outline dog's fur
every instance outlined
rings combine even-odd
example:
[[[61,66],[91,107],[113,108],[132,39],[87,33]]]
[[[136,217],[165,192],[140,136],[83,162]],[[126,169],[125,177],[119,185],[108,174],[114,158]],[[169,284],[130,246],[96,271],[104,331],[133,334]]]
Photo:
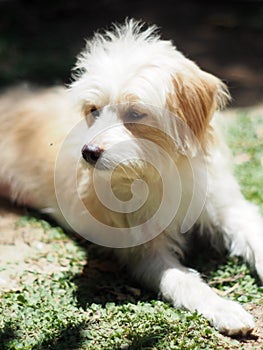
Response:
[[[35,91],[17,89],[8,92],[0,98],[0,147],[1,151],[0,188],[2,194],[21,204],[48,211],[61,225],[68,226],[58,206],[54,185],[54,174],[56,170],[56,191],[64,195],[65,207],[71,223],[76,222],[82,231],[97,230],[85,222],[74,203],[77,195],[69,173],[75,172],[74,162],[81,157],[81,148],[89,139],[77,139],[63,154],[63,167],[55,168],[56,159],[63,141],[74,125],[86,116],[89,131],[93,131],[93,143],[104,150],[100,158],[102,169],[95,170],[105,174],[121,161],[126,159],[113,176],[111,185],[119,199],[123,201],[130,200],[130,183],[138,177],[147,180],[149,187],[149,197],[145,205],[134,213],[119,213],[104,206],[96,196],[92,182],[94,167],[83,160],[78,167],[79,184],[78,192],[89,211],[102,223],[118,228],[133,227],[148,219],[158,206],[160,177],[168,182],[172,195],[176,194],[177,182],[171,170],[175,164],[182,182],[182,197],[177,213],[161,234],[141,245],[114,250],[121,261],[128,265],[132,274],[146,286],[158,292],[175,306],[204,314],[219,331],[232,335],[240,333],[247,334],[254,328],[253,318],[236,302],[223,299],[201,280],[197,272],[182,265],[181,261],[188,247],[191,234],[207,235],[216,247],[221,239],[231,254],[241,256],[257,273],[263,282],[263,221],[256,206],[246,201],[241,194],[237,183],[231,172],[228,151],[220,135],[214,115],[216,110],[224,106],[229,97],[226,87],[219,79],[203,71],[177,51],[170,41],[161,40],[153,26],[144,31],[141,24],[131,20],[120,26],[115,26],[113,31],[95,35],[78,58],[74,82],[69,89],[57,88]],[[189,232],[183,233],[182,226],[186,213],[185,202],[189,204],[189,194],[193,189],[188,158],[195,160],[194,166],[203,168],[196,155],[202,152],[207,171],[206,196],[203,208],[198,200],[192,204],[190,211],[199,213],[194,228],[188,227]],[[148,165],[142,164],[137,158],[149,156],[152,150],[137,142],[141,138],[149,140],[170,156],[158,156],[159,175]],[[136,109],[143,121],[149,120],[156,126],[151,132],[150,125],[133,124],[129,119],[126,125],[125,119],[131,107]],[[106,152],[113,146],[126,141],[130,143],[128,148],[119,147],[117,152]],[[186,135],[184,124],[192,130],[192,135]],[[167,210],[173,205],[173,199],[168,197]],[[168,130],[169,138],[164,135]],[[101,232],[92,232],[98,236]],[[202,187],[202,180],[197,183]]]

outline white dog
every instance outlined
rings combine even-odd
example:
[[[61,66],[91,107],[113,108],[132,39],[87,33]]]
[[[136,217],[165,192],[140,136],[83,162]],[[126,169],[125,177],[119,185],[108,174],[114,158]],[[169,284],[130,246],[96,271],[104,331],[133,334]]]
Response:
[[[113,31],[95,35],[78,58],[75,80],[69,89],[56,88],[43,91],[15,90],[7,92],[0,100],[0,145],[1,149],[0,184],[1,193],[20,203],[48,212],[63,225],[72,228],[92,241],[107,246],[113,247],[121,262],[127,264],[132,274],[146,286],[158,292],[175,306],[201,313],[220,331],[230,335],[250,333],[254,326],[253,319],[238,303],[221,298],[203,282],[196,271],[183,266],[181,262],[188,249],[193,234],[206,235],[219,250],[221,241],[232,255],[241,256],[258,274],[263,282],[263,221],[256,206],[247,202],[240,193],[239,187],[231,172],[227,148],[219,134],[214,115],[215,111],[223,106],[229,98],[226,87],[219,79],[203,71],[177,51],[170,41],[161,40],[153,26],[144,31],[141,24],[131,20],[120,26],[115,26]]]

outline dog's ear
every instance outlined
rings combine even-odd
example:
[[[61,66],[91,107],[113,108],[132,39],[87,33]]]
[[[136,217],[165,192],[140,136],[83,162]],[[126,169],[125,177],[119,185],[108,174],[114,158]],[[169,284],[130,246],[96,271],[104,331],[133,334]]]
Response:
[[[187,60],[189,64],[173,76],[173,91],[169,96],[167,102],[169,110],[177,115],[182,122],[186,123],[191,130],[193,134],[201,144],[206,143],[206,137],[210,132],[210,128],[209,123],[215,111],[224,107],[230,97],[227,88],[224,83],[214,76],[201,70],[193,63]]]

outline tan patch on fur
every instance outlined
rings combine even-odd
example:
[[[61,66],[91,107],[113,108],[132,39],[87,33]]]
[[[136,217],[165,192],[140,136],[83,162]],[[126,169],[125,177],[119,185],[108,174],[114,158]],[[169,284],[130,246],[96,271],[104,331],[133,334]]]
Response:
[[[222,108],[226,103],[229,98],[226,86],[217,78],[210,74],[202,71],[197,67],[194,69],[181,73],[177,73],[173,80],[173,91],[168,95],[166,103],[169,110],[177,115],[184,122],[188,125],[205,150],[207,143],[210,143],[213,133],[210,123],[211,118],[216,110]]]
[[[173,160],[175,154],[177,153],[176,145],[174,141],[168,134],[161,130],[160,129],[157,125],[151,125],[149,122],[149,125],[138,122],[139,123],[129,123],[125,124],[125,125],[129,131],[130,130],[134,137],[140,139],[145,139],[150,141],[154,143],[153,144],[157,145],[163,149],[165,153],[169,154]]]

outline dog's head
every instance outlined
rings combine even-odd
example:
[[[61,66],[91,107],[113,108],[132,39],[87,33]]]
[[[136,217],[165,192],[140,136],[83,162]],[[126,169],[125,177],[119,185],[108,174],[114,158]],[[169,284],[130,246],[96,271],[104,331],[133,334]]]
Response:
[[[225,104],[228,98],[228,93],[224,84],[217,78],[203,71],[194,63],[181,54],[170,41],[161,40],[154,25],[143,31],[144,24],[131,20],[120,26],[115,26],[113,30],[95,34],[94,38],[88,41],[85,49],[77,59],[75,78],[70,90],[77,100],[87,121],[87,138],[82,149],[82,157],[88,164],[89,169],[112,170],[112,183],[121,199],[128,200],[125,183],[128,189],[134,179],[147,179],[154,188],[169,171],[169,167],[186,155],[195,155],[198,149],[207,151],[213,134],[210,122],[214,112]]]
[[[221,108],[228,99],[228,93],[224,84],[217,78],[203,71],[194,63],[177,51],[170,41],[161,40],[154,26],[142,31],[143,24],[131,20],[120,26],[115,26],[113,31],[108,31],[102,34],[95,34],[94,38],[87,42],[86,49],[80,54],[76,66],[77,72],[75,81],[72,85],[72,92],[77,96],[88,124],[97,136],[83,145],[83,156],[89,163],[94,164],[113,143],[124,141],[128,138],[132,140],[141,136],[163,146],[167,149],[165,145],[167,138],[162,138],[166,132],[170,135],[181,148],[192,148],[190,140],[194,137],[205,151],[211,135],[210,121],[216,109]],[[186,128],[193,137],[185,136]],[[145,131],[150,125],[157,129]],[[110,163],[110,159],[105,157],[105,161]]]

